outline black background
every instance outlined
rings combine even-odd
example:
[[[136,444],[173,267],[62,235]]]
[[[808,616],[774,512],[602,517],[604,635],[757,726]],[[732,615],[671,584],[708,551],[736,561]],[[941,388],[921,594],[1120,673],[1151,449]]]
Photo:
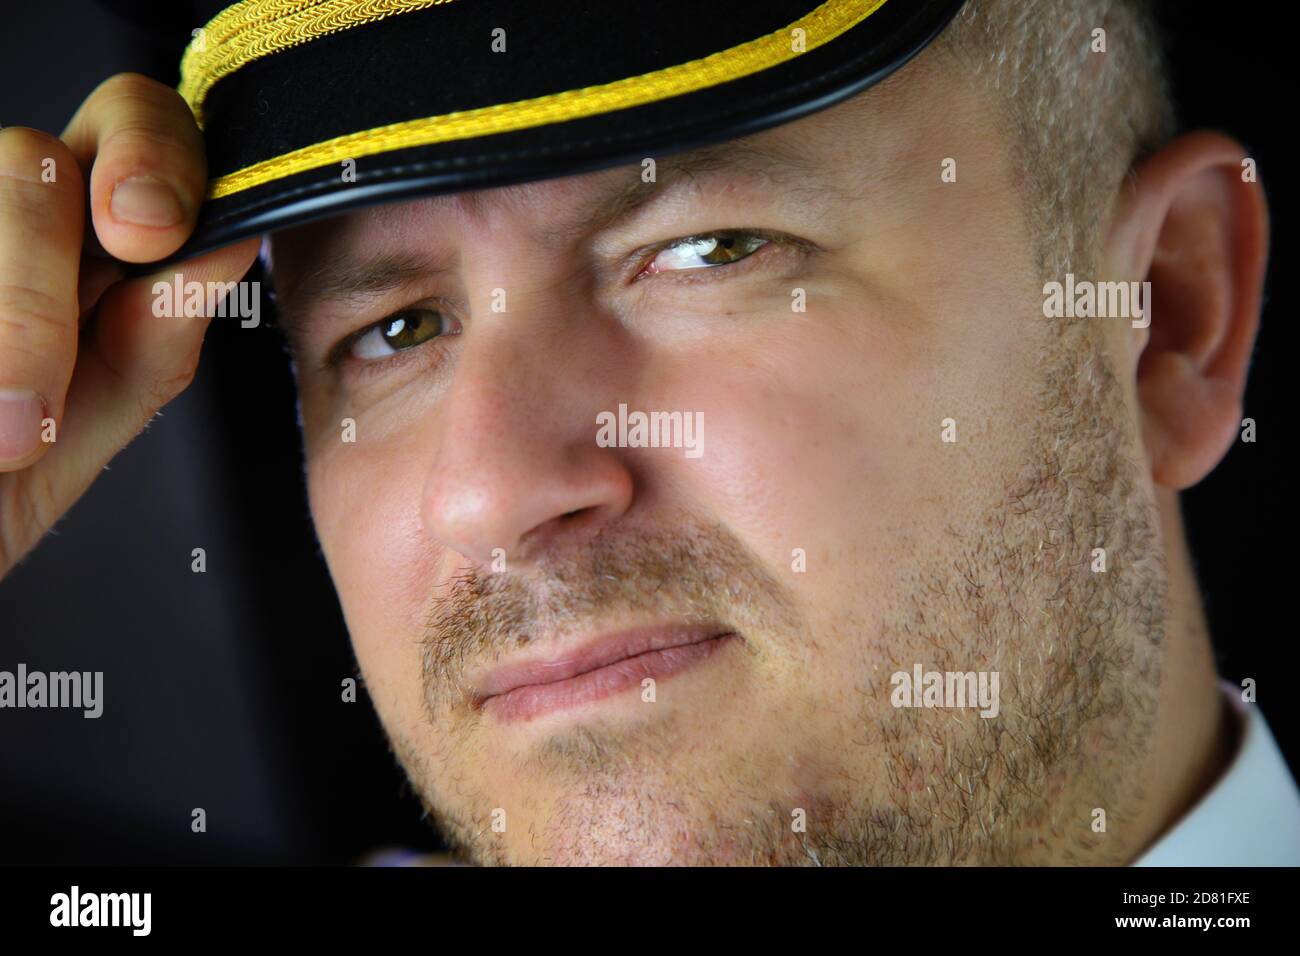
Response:
[[[0,863],[351,863],[383,847],[438,848],[392,757],[364,689],[356,705],[339,700],[342,678],[359,674],[307,513],[292,381],[275,331],[218,321],[210,329],[197,381],[109,469],[38,548],[0,584],[0,669],[103,670],[107,689],[106,717],[87,721],[76,711],[5,711],[0,719]],[[1258,680],[1261,706],[1294,771],[1298,755],[1290,681],[1297,663],[1288,611],[1292,535],[1282,458],[1289,407],[1283,401],[1285,348],[1296,300],[1284,277],[1295,262],[1294,187],[1286,173],[1293,83],[1281,78],[1293,56],[1272,17],[1205,2],[1169,2],[1163,11],[1182,126],[1219,128],[1240,139],[1257,161],[1271,204],[1273,243],[1266,303],[1244,411],[1258,422],[1259,442],[1235,445],[1215,473],[1183,497],[1189,533],[1223,676]],[[180,38],[202,23],[177,2],[145,32],[86,0],[9,5],[0,21],[0,123],[59,131],[97,81],[128,68],[175,84]],[[189,555],[195,546],[207,549],[208,573],[192,574]],[[190,810],[206,809],[208,833],[190,833]]]

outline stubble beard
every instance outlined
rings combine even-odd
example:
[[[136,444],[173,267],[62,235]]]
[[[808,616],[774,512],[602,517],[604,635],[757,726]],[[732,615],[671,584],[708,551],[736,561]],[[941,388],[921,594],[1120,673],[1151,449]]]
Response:
[[[797,605],[722,528],[696,527],[693,539],[636,535],[559,564],[543,595],[502,576],[469,575],[436,602],[425,644],[426,733],[444,735],[444,756],[434,763],[419,744],[388,728],[393,749],[435,826],[457,854],[480,864],[681,864],[874,865],[1124,863],[1137,851],[1125,828],[1144,808],[1140,771],[1151,743],[1159,688],[1167,584],[1154,501],[1142,491],[1121,389],[1102,347],[1091,334],[1068,327],[1047,362],[1038,414],[1027,418],[1026,452],[977,519],[944,529],[949,548],[917,560],[904,593],[865,642],[851,611],[821,636],[827,647],[855,639],[878,666],[863,668],[859,708],[833,723],[833,741],[805,741],[842,755],[843,763],[818,792],[801,794],[806,826],[793,828],[790,796],[765,787],[762,755],[713,752],[705,774],[682,775],[681,729],[666,719],[629,734],[597,722],[552,738],[514,768],[525,779],[544,780],[564,798],[548,805],[530,829],[527,855],[512,850],[490,826],[495,802],[475,784],[471,735],[436,721],[466,659],[525,641],[527,629],[605,608],[672,610],[701,621],[721,614],[770,634],[801,627]],[[929,671],[997,670],[1001,680],[1001,713],[990,720],[968,710],[890,708],[883,673],[911,670],[916,662]],[[1096,548],[1105,549],[1106,571],[1094,571]],[[809,710],[807,726],[829,727]]]

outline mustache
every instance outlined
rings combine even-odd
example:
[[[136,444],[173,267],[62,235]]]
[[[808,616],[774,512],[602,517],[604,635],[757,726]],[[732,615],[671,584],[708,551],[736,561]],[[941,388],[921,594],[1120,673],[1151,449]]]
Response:
[[[499,659],[503,654],[546,639],[549,635],[583,629],[581,624],[618,618],[670,620],[689,625],[717,624],[740,633],[779,629],[802,630],[802,619],[790,588],[770,574],[744,544],[722,525],[682,520],[671,523],[671,531],[661,528],[614,531],[609,528],[583,543],[549,551],[519,572],[470,567],[449,578],[428,601],[421,643],[425,703],[431,717],[450,702],[469,698],[464,673],[470,664]]]

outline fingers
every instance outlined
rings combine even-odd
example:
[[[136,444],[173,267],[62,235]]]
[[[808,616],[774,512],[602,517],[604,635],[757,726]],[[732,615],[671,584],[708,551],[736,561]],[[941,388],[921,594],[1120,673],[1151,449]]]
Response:
[[[120,263],[96,256],[100,249],[118,261],[145,262],[171,256],[192,232],[207,180],[202,138],[186,105],[174,91],[142,76],[126,74],[107,80],[83,104],[60,139],[20,127],[0,130],[0,575],[37,540],[89,485],[104,466],[194,374],[207,319],[158,316],[153,277],[121,283]],[[181,272],[181,282],[235,283],[256,258],[259,240],[250,240],[167,270],[168,281]],[[94,309],[96,320],[78,343],[80,320]],[[87,180],[91,226],[87,231]]]
[[[204,285],[239,281],[256,259],[261,239],[252,239],[218,250],[153,275],[114,285],[99,302],[95,320],[95,338],[90,350],[112,376],[113,384],[98,396],[98,408],[120,420],[111,426],[103,415],[90,420],[91,431],[125,429],[129,441],[163,405],[187,387],[197,365],[208,318],[155,315],[156,282],[173,287],[179,274],[182,287],[195,282]],[[87,424],[76,423],[78,433],[87,429]]]
[[[48,447],[42,439],[45,419],[59,420],[76,356],[78,325],[78,270],[84,220],[83,178],[73,155],[58,138],[25,127],[0,129],[0,473],[24,468],[36,461]]]
[[[178,271],[184,282],[236,282],[255,260],[260,240],[254,239],[213,252],[161,274],[114,285],[99,304],[90,341],[83,342],[57,435],[44,458],[34,466],[6,477],[9,481],[0,483],[0,576],[27,552],[66,510],[80,497],[114,455],[135,437],[162,406],[188,385],[196,369],[208,318],[155,316],[153,282],[172,281]]]
[[[185,101],[174,90],[144,76],[129,73],[116,75],[99,86],[84,102],[62,136],[85,171],[90,169],[90,208],[95,235],[107,254],[127,262],[149,262],[172,254],[192,232],[206,186],[207,168],[202,136]]]

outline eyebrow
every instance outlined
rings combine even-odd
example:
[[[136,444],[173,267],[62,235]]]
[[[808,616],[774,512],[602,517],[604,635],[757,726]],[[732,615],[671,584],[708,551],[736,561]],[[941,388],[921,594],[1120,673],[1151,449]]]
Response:
[[[603,190],[581,206],[569,225],[548,223],[547,237],[562,242],[609,229],[665,195],[681,182],[729,172],[741,177],[762,179],[787,191],[807,191],[824,199],[830,188],[825,168],[811,157],[791,149],[750,139],[738,139],[699,147],[656,161],[654,182],[644,182],[639,172],[630,183],[612,190]],[[449,270],[449,266],[432,260],[427,254],[396,252],[361,258],[342,254],[332,255],[319,262],[279,299],[278,325],[289,334],[300,332],[307,315],[324,302],[342,302],[386,293]]]
[[[302,277],[281,300],[281,324],[292,329],[312,307],[324,302],[342,301],[385,293],[425,277],[446,271],[446,267],[431,261],[428,257],[409,252],[385,253],[363,258],[342,254],[327,256]]]

